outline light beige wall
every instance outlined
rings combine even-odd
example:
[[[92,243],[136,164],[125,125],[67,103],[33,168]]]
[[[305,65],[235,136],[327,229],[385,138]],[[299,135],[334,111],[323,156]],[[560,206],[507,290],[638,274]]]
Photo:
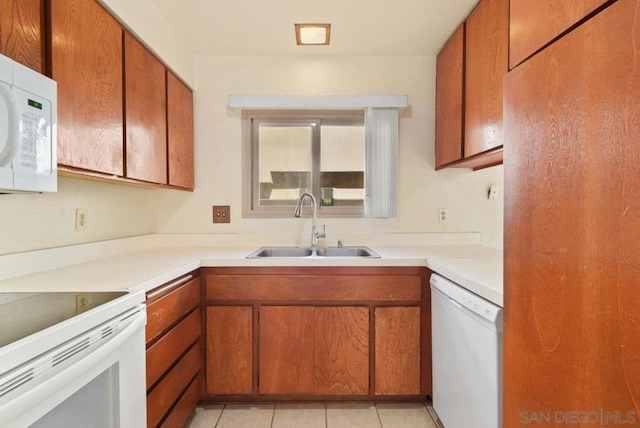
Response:
[[[401,113],[399,159],[399,217],[391,219],[323,219],[327,226],[330,245],[346,233],[460,232],[477,231],[482,233],[484,245],[502,248],[502,197],[490,202],[486,196],[489,185],[503,186],[503,170],[501,166],[475,172],[468,170],[453,169],[436,172],[434,166],[435,57],[225,57],[199,56],[195,62],[195,88],[196,190],[191,194],[170,191],[157,193],[154,198],[155,210],[158,214],[158,233],[307,233],[307,221],[293,218],[277,219],[242,219],[242,138],[240,112],[227,107],[230,94],[339,95],[405,94],[409,96],[410,107]],[[211,211],[213,205],[231,205],[231,224],[212,224]],[[441,207],[449,209],[449,222],[442,224],[437,222],[437,209]]]
[[[122,185],[102,183],[66,178],[59,178],[58,193],[42,194],[14,194],[0,195],[0,255],[24,251],[62,246],[152,233],[155,228],[155,220],[152,209],[152,199],[154,190],[134,188]],[[88,210],[88,231],[75,232],[75,208],[83,208]]]

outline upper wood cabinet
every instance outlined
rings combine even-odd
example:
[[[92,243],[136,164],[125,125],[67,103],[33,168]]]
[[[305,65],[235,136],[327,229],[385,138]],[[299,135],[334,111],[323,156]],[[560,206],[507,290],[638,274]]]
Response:
[[[640,239],[640,143],[640,103],[640,80],[638,30],[640,26],[640,0],[618,0],[511,71],[505,79],[505,136],[510,144],[504,148],[508,161],[505,165],[504,355],[504,427],[526,426],[542,414],[555,415],[557,410],[578,409],[590,414],[601,410],[611,425],[637,425],[640,399],[640,313],[637,305],[640,300],[638,243]]]
[[[191,190],[194,188],[194,148],[193,113],[193,95],[191,90],[171,72],[167,70],[167,119],[168,153],[168,173],[169,185],[180,187]]]
[[[123,176],[123,148],[124,134],[123,111],[123,68],[122,29],[119,23],[94,1],[81,0],[49,1],[51,18],[51,75],[58,85],[58,163],[65,166],[119,176]]]
[[[463,158],[463,123],[464,53],[464,24],[462,24],[451,37],[439,53],[437,57],[436,74],[436,102],[435,147],[436,169]]]
[[[510,5],[509,66],[513,68],[598,8],[609,0],[511,0]]]
[[[43,0],[0,0],[0,54],[7,56],[40,73],[45,73],[44,46],[44,7]]]
[[[468,17],[466,23],[465,78],[465,108],[464,119],[465,123],[464,156],[470,157],[489,150],[501,147],[503,143],[502,117],[503,77],[508,70],[508,45],[509,5],[508,0],[482,0]]]
[[[126,130],[126,162],[125,167],[126,177],[144,181],[163,184],[167,184],[167,109],[166,78],[165,67],[138,41],[128,32],[125,35],[125,100]]]
[[[94,0],[73,0],[57,1],[47,0],[50,11],[51,75],[58,83],[58,163],[63,173],[111,180],[194,190],[193,96],[191,90],[171,72],[165,66],[161,61]],[[34,0],[24,0],[25,5]]]
[[[436,168],[453,167],[481,169],[502,163],[502,78],[508,70],[508,0],[481,0],[462,26],[458,28],[438,54],[436,70],[436,137],[435,146]]]

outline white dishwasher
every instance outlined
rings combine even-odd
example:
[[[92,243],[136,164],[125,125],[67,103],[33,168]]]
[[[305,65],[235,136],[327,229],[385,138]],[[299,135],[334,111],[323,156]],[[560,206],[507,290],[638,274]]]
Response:
[[[502,357],[503,351],[502,308],[476,295],[439,275],[433,274],[431,278],[433,391],[433,406],[445,428],[502,428]]]

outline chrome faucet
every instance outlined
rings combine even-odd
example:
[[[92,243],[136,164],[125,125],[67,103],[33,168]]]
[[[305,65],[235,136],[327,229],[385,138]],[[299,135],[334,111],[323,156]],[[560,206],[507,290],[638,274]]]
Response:
[[[301,218],[302,204],[304,199],[308,197],[311,201],[313,211],[312,212],[312,224],[311,247],[314,249],[316,249],[318,245],[318,238],[326,238],[326,224],[323,228],[323,233],[318,233],[316,224],[317,214],[317,204],[316,199],[310,192],[304,192],[298,201],[294,213],[294,217]]]

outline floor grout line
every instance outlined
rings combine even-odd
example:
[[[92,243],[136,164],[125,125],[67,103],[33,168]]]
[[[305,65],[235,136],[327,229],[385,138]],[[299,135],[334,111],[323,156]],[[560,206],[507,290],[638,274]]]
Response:
[[[223,405],[222,409],[214,426],[214,428],[217,428],[218,424],[219,424],[221,419],[222,419],[222,415],[226,407],[226,403],[225,405]]]
[[[383,426],[380,414],[378,408],[377,403],[374,403],[374,406],[376,411],[376,415],[377,415],[380,427],[381,428],[383,428]]]

